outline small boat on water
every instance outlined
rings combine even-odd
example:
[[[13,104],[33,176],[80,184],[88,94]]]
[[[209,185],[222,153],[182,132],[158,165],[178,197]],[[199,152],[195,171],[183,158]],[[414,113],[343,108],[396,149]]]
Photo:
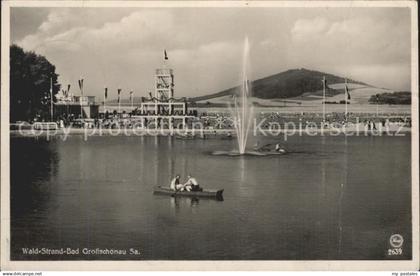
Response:
[[[154,194],[158,194],[174,196],[198,197],[210,198],[214,198],[218,200],[223,200],[223,193],[224,189],[217,190],[215,189],[204,189],[201,191],[175,191],[167,187],[158,186],[154,188]]]
[[[266,144],[266,145],[260,147],[256,146],[254,147],[254,151],[263,153],[266,155],[280,155],[285,154],[288,152],[278,144],[273,148],[271,147],[274,145],[270,144]]]
[[[177,139],[184,140],[192,140],[196,138],[192,135],[175,135],[176,140]]]
[[[175,135],[175,138],[181,140],[188,140],[203,139],[207,139],[207,136],[205,135]]]

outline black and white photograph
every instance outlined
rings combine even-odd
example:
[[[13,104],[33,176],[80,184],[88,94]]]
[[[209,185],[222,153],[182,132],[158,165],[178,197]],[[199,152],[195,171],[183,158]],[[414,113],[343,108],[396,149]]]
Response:
[[[413,1],[290,1],[174,2],[120,1],[10,1],[2,1],[1,161],[2,233],[2,270],[45,268],[51,265],[57,270],[75,269],[70,261],[86,261],[81,268],[102,270],[127,260],[134,268],[153,270],[167,268],[174,270],[266,269],[281,270],[298,268],[332,270],[418,270],[419,236],[418,203],[418,54],[417,3]]]

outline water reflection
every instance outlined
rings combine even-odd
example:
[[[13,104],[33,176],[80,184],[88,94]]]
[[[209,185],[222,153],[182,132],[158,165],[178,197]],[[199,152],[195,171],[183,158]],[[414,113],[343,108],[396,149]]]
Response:
[[[350,169],[348,166],[348,148],[347,135],[344,135],[344,141],[343,145],[344,149],[343,160],[343,171],[342,169],[343,174],[342,181],[340,184],[339,194],[338,205],[338,256],[342,258],[342,250],[343,230],[343,218],[342,220],[343,212],[343,204],[344,190],[346,185],[347,187],[348,170]]]
[[[48,141],[42,138],[33,139],[15,138],[10,140],[10,165],[12,181],[11,186],[11,208],[12,218],[16,218],[28,211],[42,211],[47,203],[50,195],[55,189],[54,184],[51,182],[57,174],[59,167],[59,158],[57,152],[57,143],[54,141]]]
[[[191,207],[195,207],[194,208],[198,206],[200,202],[200,199],[197,197],[187,197],[171,196],[170,200],[171,204],[171,207],[178,210],[183,206]]]
[[[322,198],[324,198],[326,194],[326,158],[321,158],[321,182],[320,180],[321,188],[321,192]],[[321,136],[321,152],[325,153],[326,151],[326,138],[325,136]]]
[[[370,137],[324,137],[290,137],[287,146],[293,150],[293,154],[277,157],[257,158],[249,156],[234,158],[208,155],[208,151],[225,150],[232,146],[232,141],[218,140],[176,140],[170,137],[94,137],[86,141],[76,135],[64,142],[11,138],[12,259],[83,259],[85,256],[25,256],[21,254],[21,247],[105,247],[126,248],[137,246],[143,250],[142,260],[189,260],[193,259],[228,260],[268,259],[272,260],[319,259],[382,259],[390,232],[400,232],[408,243],[401,259],[410,259],[411,211],[410,192],[410,137]],[[169,185],[170,177],[179,172],[185,181],[186,174],[192,173],[204,188],[225,190],[225,201],[152,195],[155,185]],[[131,257],[90,256],[91,259],[135,259]]]

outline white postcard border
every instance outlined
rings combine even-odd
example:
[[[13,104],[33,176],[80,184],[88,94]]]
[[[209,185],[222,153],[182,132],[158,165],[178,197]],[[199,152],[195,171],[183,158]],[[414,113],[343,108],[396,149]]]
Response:
[[[222,270],[226,271],[285,270],[307,271],[312,270],[357,270],[374,271],[419,270],[419,152],[418,143],[419,139],[418,130],[419,125],[418,110],[418,32],[417,3],[413,1],[94,1],[17,1],[2,1],[1,34],[2,39],[1,50],[1,148],[1,269],[10,271],[17,270],[33,271],[80,270],[93,271],[116,270],[148,270],[152,271],[193,270]],[[10,28],[10,7],[39,7],[171,7],[241,7],[245,8],[260,7],[306,7],[310,8],[321,7],[407,7],[411,9],[412,81],[412,157],[412,238],[413,259],[406,261],[396,261],[392,260],[382,261],[10,261],[10,174],[9,147],[10,143],[9,128],[9,60]]]

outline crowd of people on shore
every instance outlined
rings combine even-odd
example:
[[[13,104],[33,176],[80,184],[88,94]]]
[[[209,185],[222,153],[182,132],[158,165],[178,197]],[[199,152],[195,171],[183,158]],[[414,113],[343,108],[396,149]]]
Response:
[[[307,113],[303,112],[297,113],[265,112],[254,113],[255,122],[261,129],[268,129],[274,124],[279,127],[284,128],[286,124],[304,128],[311,127],[332,126],[339,127],[351,123],[362,123],[370,129],[375,129],[378,124],[385,126],[394,123],[400,124],[406,127],[411,127],[411,116],[406,114],[390,113],[383,113],[379,114],[371,113],[348,113],[346,117],[344,113],[327,113],[324,118],[322,113]],[[99,118],[89,119],[77,117],[71,114],[69,116],[56,118],[57,126],[61,128],[65,127],[86,128],[102,128],[106,129],[121,128],[169,128],[169,123],[164,120],[159,120],[143,119],[125,114],[125,116],[118,115],[114,115],[104,118],[103,113]],[[203,112],[192,119],[190,118],[186,120],[186,127],[190,129],[193,128],[200,128],[209,130],[226,129],[235,129],[235,120],[229,112]],[[177,121],[173,120],[172,123],[173,128],[183,128],[182,120]],[[32,123],[42,121],[35,119]]]
[[[411,117],[405,114],[391,113],[384,114],[368,113],[348,113],[347,116],[343,113],[329,113],[325,115],[325,121],[322,113],[304,113],[306,112],[294,113],[268,112],[262,112],[255,114],[256,124],[261,122],[260,127],[263,129],[268,129],[271,125],[275,124],[283,127],[287,124],[292,124],[305,128],[308,126],[314,126],[319,127],[323,124],[329,126],[339,126],[351,123],[362,123],[366,125],[377,124],[381,124],[384,126],[390,123],[397,123],[402,124],[407,127],[411,127]],[[232,129],[234,126],[234,121],[230,113],[202,113],[199,119],[205,127],[217,129]]]

